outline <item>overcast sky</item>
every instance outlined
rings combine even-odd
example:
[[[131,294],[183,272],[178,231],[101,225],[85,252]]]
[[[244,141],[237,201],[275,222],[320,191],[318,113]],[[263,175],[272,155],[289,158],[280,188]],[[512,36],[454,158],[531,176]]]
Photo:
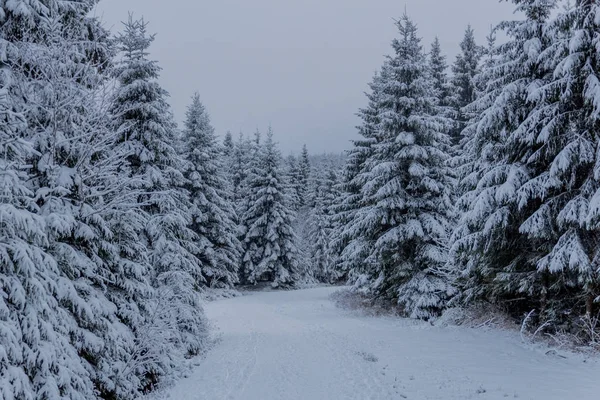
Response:
[[[195,91],[199,92],[219,135],[223,135],[226,131],[252,133],[258,128],[264,131],[270,123],[284,153],[295,152],[306,142],[311,153],[344,151],[350,147],[349,141],[356,136],[356,111],[366,103],[363,93],[374,72],[379,68],[385,55],[390,53],[390,41],[397,35],[393,20],[401,16],[405,8],[418,25],[425,48],[437,34],[450,61],[454,59],[466,25],[471,23],[482,45],[491,26],[503,19],[513,19],[513,3],[490,0],[168,0],[101,0],[96,12],[113,31],[119,31],[130,10],[137,17],[143,16],[150,23],[149,30],[158,34],[150,53],[163,67],[161,83],[171,94],[171,103],[178,121],[182,120],[190,98]]]

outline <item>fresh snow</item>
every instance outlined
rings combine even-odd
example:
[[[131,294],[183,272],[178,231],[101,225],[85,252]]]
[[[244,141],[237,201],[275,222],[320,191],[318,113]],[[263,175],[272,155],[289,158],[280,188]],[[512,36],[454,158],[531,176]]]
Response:
[[[487,400],[512,398],[538,400],[597,400],[600,396],[600,363],[595,359],[569,353],[558,355],[522,343],[517,333],[498,330],[432,326],[428,323],[388,317],[369,317],[337,308],[328,297],[338,288],[318,288],[295,291],[260,292],[241,297],[213,302],[205,305],[207,316],[213,321],[220,335],[220,340],[199,364],[196,370],[165,393],[156,395],[157,399],[190,400],[287,400],[299,399],[348,400],[434,399],[447,400],[483,399]]]

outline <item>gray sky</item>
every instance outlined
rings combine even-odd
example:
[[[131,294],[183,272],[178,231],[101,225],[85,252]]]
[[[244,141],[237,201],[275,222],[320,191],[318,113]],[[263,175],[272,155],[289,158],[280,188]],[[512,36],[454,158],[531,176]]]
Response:
[[[151,52],[163,68],[161,83],[171,94],[171,103],[178,121],[182,120],[192,93],[198,91],[212,118],[213,125],[221,136],[227,131],[253,133],[257,128],[264,130],[271,123],[283,153],[296,152],[305,142],[312,153],[343,151],[351,146],[349,141],[356,137],[356,111],[366,103],[363,93],[374,72],[380,67],[384,55],[391,53],[390,43],[397,33],[392,19],[400,17],[405,9],[418,24],[426,49],[437,34],[450,61],[454,59],[467,24],[471,23],[481,44],[493,23],[513,18],[513,3],[493,0],[177,0],[101,0],[96,12],[113,31],[119,31],[130,10],[150,22],[149,31],[158,33]]]

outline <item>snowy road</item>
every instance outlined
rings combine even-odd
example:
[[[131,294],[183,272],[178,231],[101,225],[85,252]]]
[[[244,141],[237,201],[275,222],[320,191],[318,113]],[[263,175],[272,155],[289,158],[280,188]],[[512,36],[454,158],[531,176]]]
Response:
[[[336,308],[328,298],[335,288],[319,288],[290,292],[266,292],[210,303],[206,306],[207,313],[222,333],[222,339],[189,377],[179,382],[165,397],[174,400],[344,400],[348,399],[369,400],[415,399],[460,400],[473,399],[592,400],[600,400],[600,364],[571,354],[565,359],[525,348],[514,334],[463,328],[439,328],[394,318],[364,317]]]

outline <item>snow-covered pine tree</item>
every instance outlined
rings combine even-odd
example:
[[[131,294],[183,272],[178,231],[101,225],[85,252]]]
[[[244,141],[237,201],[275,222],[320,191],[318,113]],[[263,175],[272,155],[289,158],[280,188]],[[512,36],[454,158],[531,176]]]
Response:
[[[248,228],[244,223],[243,217],[252,204],[252,200],[250,196],[250,183],[262,172],[258,168],[262,145],[261,140],[261,132],[257,129],[252,138],[247,137],[240,133],[238,142],[236,144],[236,150],[233,163],[234,169],[232,175],[234,190],[234,197],[239,229],[239,239],[243,246],[243,242]],[[243,269],[239,268],[240,281],[244,281],[243,276]]]
[[[527,18],[523,21],[505,22],[499,26],[508,34],[509,40],[497,49],[497,54],[488,61],[477,81],[486,82],[485,91],[480,94],[476,102],[466,108],[477,115],[464,130],[466,161],[462,169],[461,187],[464,193],[458,203],[462,216],[453,235],[452,258],[466,279],[463,285],[463,297],[467,300],[482,298],[494,302],[504,299],[513,300],[511,309],[520,312],[537,303],[544,310],[549,288],[548,275],[538,272],[539,261],[549,251],[555,239],[555,220],[544,198],[542,187],[553,192],[558,181],[549,180],[548,164],[539,157],[548,150],[559,151],[563,146],[548,146],[547,137],[550,131],[541,124],[530,124],[538,117],[545,119],[548,115],[542,94],[552,79],[552,67],[541,58],[553,40],[548,34],[548,21],[555,2],[551,0],[517,0],[518,8]],[[536,222],[538,235],[534,236],[532,226]]]
[[[35,85],[40,91],[28,98],[30,122],[36,150],[40,156],[33,161],[37,190],[36,199],[41,215],[46,217],[50,243],[49,250],[61,271],[64,298],[60,299],[73,316],[78,328],[71,332],[78,354],[90,367],[96,390],[103,396],[117,395],[131,399],[137,394],[138,384],[135,374],[123,376],[135,342],[133,331],[142,318],[137,311],[140,305],[133,298],[143,303],[143,297],[148,289],[143,267],[132,279],[118,275],[121,271],[117,268],[123,257],[118,251],[111,228],[110,219],[122,204],[128,200],[129,186],[115,179],[115,175],[125,160],[110,153],[115,136],[110,130],[106,111],[98,108],[99,92],[90,89],[99,88],[104,78],[97,75],[97,68],[92,64],[83,64],[77,59],[83,50],[77,40],[70,44],[59,23],[55,20],[50,35],[51,41],[46,51],[34,51],[30,60],[36,60],[46,73],[36,79]]]
[[[258,148],[253,160],[247,188],[248,203],[245,212],[242,217],[242,221],[245,231],[243,243],[244,247],[241,276],[243,283],[252,284],[262,281],[271,282],[274,287],[288,287],[294,285],[299,278],[297,254],[295,233],[292,228],[294,215],[286,203],[282,173],[280,165],[281,157],[274,141],[271,129],[269,129],[266,142]]]
[[[487,37],[487,46],[482,51],[482,57],[478,73],[474,78],[476,100],[463,108],[472,117],[462,133],[462,138],[459,144],[455,148],[455,153],[449,164],[457,178],[454,194],[459,198],[467,191],[473,188],[474,182],[477,172],[482,166],[478,165],[480,161],[485,161],[481,158],[476,157],[474,158],[469,147],[473,144],[474,131],[477,127],[483,113],[488,108],[493,104],[500,89],[502,89],[503,81],[495,78],[497,71],[495,70],[497,62],[499,58],[499,50],[496,44],[496,35],[497,27],[492,27]],[[462,211],[459,207],[454,208],[459,215]]]
[[[482,56],[480,60],[480,65],[478,74],[474,77],[475,91],[475,98],[478,99],[485,93],[487,87],[489,76],[489,71],[495,66],[498,56],[498,48],[496,43],[497,39],[496,28],[492,26],[489,33],[486,37],[486,45],[482,50]],[[475,112],[475,119],[477,115]]]
[[[449,106],[449,99],[451,95],[450,90],[451,92],[450,83],[448,77],[448,65],[446,60],[446,56],[442,53],[441,45],[438,37],[436,36],[431,46],[428,59],[429,67],[433,81],[433,86],[437,91],[439,100],[437,105],[444,108]]]
[[[334,222],[336,227],[332,235],[332,249],[337,256],[336,267],[339,273],[345,275],[352,279],[356,279],[367,271],[366,261],[372,244],[363,233],[361,227],[352,223],[359,209],[367,205],[366,200],[362,194],[362,189],[366,184],[368,179],[369,165],[368,161],[371,157],[379,137],[380,109],[380,101],[384,84],[389,77],[389,66],[386,60],[380,72],[375,74],[369,86],[371,91],[366,94],[368,105],[357,113],[362,122],[357,128],[359,134],[362,138],[353,141],[353,147],[348,153],[343,172],[339,198],[336,202]]]
[[[309,246],[308,257],[310,261],[310,268],[311,276],[319,282],[329,283],[330,272],[333,261],[332,254],[330,251],[330,237],[331,233],[329,219],[325,211],[324,206],[320,197],[316,197],[314,207],[311,211],[308,223],[308,237],[305,239]]]
[[[476,44],[474,32],[470,24],[466,29],[464,37],[460,45],[461,50],[452,66],[451,93],[449,100],[450,105],[453,109],[455,125],[450,134],[454,145],[460,142],[464,128],[472,116],[467,114],[463,108],[472,103],[475,99],[475,84],[474,79],[478,72],[479,64],[482,54],[482,48]]]
[[[74,399],[92,398],[94,388],[88,371],[68,337],[68,333],[75,330],[72,316],[62,307],[56,295],[59,291],[59,282],[63,279],[60,269],[53,257],[47,251],[49,244],[45,218],[39,215],[34,193],[29,182],[31,177],[29,161],[33,156],[38,156],[33,148],[24,114],[25,108],[17,86],[23,85],[15,75],[19,73],[15,65],[7,67],[16,61],[14,57],[22,58],[20,46],[0,39],[2,48],[2,80],[0,92],[0,240],[0,339],[2,350],[0,358],[0,397],[7,399],[35,399],[50,396],[68,396]]]
[[[308,150],[306,145],[303,145],[302,151],[300,156],[298,168],[299,169],[298,178],[298,187],[297,189],[299,200],[298,208],[301,209],[309,205],[310,201],[309,197],[311,177],[312,175],[310,159]]]
[[[452,119],[456,118],[456,112],[452,105],[456,97],[456,93],[452,93],[453,87],[448,78],[447,72],[448,66],[446,62],[446,57],[442,52],[438,36],[433,41],[428,57],[428,65],[433,81],[433,85],[437,99],[437,109],[436,114]],[[450,174],[452,177],[452,195],[456,198],[456,164],[458,164],[457,158],[461,157],[460,145],[451,152],[455,156],[446,162],[450,168]],[[452,135],[452,128],[449,133]]]
[[[509,135],[507,161],[522,171],[522,178],[513,201],[526,218],[519,227],[519,231],[532,245],[539,244],[529,251],[527,262],[536,268],[542,281],[539,308],[557,321],[566,309],[574,310],[589,317],[593,316],[597,308],[594,303],[600,301],[600,251],[597,246],[600,236],[600,163],[598,152],[600,139],[596,133],[600,124],[600,5],[597,1],[577,0],[572,7],[560,13],[554,23],[547,23],[541,28],[542,43],[534,43],[539,52],[536,78],[528,88],[528,100],[536,106],[520,126]]]
[[[229,288],[238,282],[238,271],[242,249],[238,237],[237,219],[233,205],[231,191],[225,175],[219,146],[207,112],[200,99],[199,94],[195,94],[187,110],[183,133],[183,157],[187,161],[185,170],[186,188],[190,194],[193,222],[191,226],[197,237],[195,241],[201,251],[202,271],[207,284],[211,287],[222,287]]]
[[[285,176],[286,188],[286,193],[289,198],[289,205],[292,210],[297,213],[299,211],[301,202],[300,183],[300,174],[299,163],[297,157],[290,153],[286,160]]]
[[[241,207],[244,199],[244,185],[247,178],[252,156],[252,145],[250,140],[241,133],[240,133],[237,140],[234,144],[234,149],[230,163],[230,173],[232,185],[233,198],[238,216],[240,216],[243,211]]]
[[[119,184],[112,178],[122,159],[111,154],[110,145],[113,136],[109,130],[100,90],[104,79],[100,73],[106,68],[111,49],[106,40],[106,34],[97,21],[87,16],[94,2],[76,2],[38,8],[41,3],[22,4],[14,2],[4,9],[3,36],[10,39],[5,63],[12,69],[12,75],[18,83],[18,100],[12,107],[21,110],[28,123],[23,139],[31,140],[35,151],[30,153],[27,163],[29,170],[28,186],[35,194],[35,203],[28,206],[39,215],[43,225],[31,221],[31,229],[44,227],[47,259],[38,258],[37,275],[43,279],[49,276],[52,282],[37,286],[25,319],[19,318],[28,326],[26,334],[22,339],[26,349],[23,354],[28,361],[24,369],[32,383],[28,388],[31,398],[91,398],[96,393],[117,393],[124,398],[133,398],[137,389],[135,376],[124,376],[125,364],[130,358],[134,339],[129,321],[123,321],[119,306],[127,303],[130,317],[137,313],[138,301],[136,289],[147,287],[143,274],[132,279],[137,285],[123,286],[126,277],[119,277],[115,265],[121,257],[116,248],[114,234],[110,229],[109,217],[127,201],[126,196],[117,198],[112,190],[128,192],[128,187]],[[31,236],[31,243],[40,243],[28,228],[23,232]],[[46,340],[52,341],[54,346],[47,346]]]
[[[160,69],[157,63],[148,59],[148,49],[155,37],[147,34],[147,23],[142,20],[137,21],[130,17],[118,39],[123,58],[115,72],[118,85],[113,102],[112,111],[119,136],[116,150],[129,154],[127,161],[129,177],[139,182],[145,194],[138,197],[138,203],[148,216],[142,234],[152,268],[151,278],[158,297],[154,299],[154,315],[143,328],[146,333],[155,331],[157,326],[162,327],[160,348],[145,349],[164,354],[164,359],[155,359],[143,366],[146,387],[151,387],[162,376],[170,373],[174,361],[180,354],[187,355],[197,354],[204,345],[207,326],[197,291],[204,283],[201,261],[198,257],[200,250],[196,243],[197,235],[188,227],[192,221],[190,210],[189,194],[183,188],[185,181],[182,171],[185,164],[173,146],[177,141],[175,126],[166,98],[168,94],[157,82]]]
[[[223,154],[227,160],[228,159],[231,158],[233,154],[234,150],[234,145],[233,136],[231,132],[232,131],[227,131],[224,138],[223,143]]]
[[[549,255],[540,261],[539,268],[557,275],[568,272],[581,290],[582,297],[579,304],[585,304],[586,317],[591,318],[596,314],[600,300],[600,250],[597,245],[600,238],[600,154],[597,150],[600,146],[600,139],[596,133],[600,124],[600,5],[597,1],[577,0],[572,10],[567,10],[559,21],[572,21],[572,29],[560,23],[563,59],[555,71],[561,85],[560,103],[556,107],[562,120],[557,121],[563,128],[547,138],[546,142],[552,142],[555,137],[566,146],[556,154],[549,153],[545,156],[551,161],[550,176],[563,182],[562,192],[567,196],[562,201],[562,209],[558,209],[557,220],[561,236]],[[577,205],[589,204],[587,212]],[[554,128],[551,120],[547,129]],[[566,256],[572,258],[567,262]]]
[[[446,118],[437,115],[437,97],[417,33],[417,26],[405,15],[396,23],[401,37],[391,42],[395,53],[389,60],[389,77],[383,84],[379,104],[379,139],[367,161],[370,165],[366,184],[361,190],[367,203],[358,211],[353,223],[373,244],[367,259],[370,290],[376,293],[398,301],[408,316],[427,319],[439,314],[453,290],[445,275],[447,210],[451,207],[448,173],[445,163],[448,157],[444,150],[449,144],[447,130],[450,124]]]
[[[339,197],[338,186],[338,176],[332,165],[327,168],[316,172],[315,186],[313,195],[314,203],[308,222],[309,228],[310,258],[311,270],[311,275],[319,281],[325,283],[332,283],[340,279],[340,275],[335,268],[335,258],[332,249],[332,239],[334,224],[334,209],[335,203]]]
[[[302,277],[300,278],[305,282],[311,282],[315,280],[313,274],[310,256],[312,241],[309,222],[311,209],[308,205],[301,206],[305,202],[301,199],[310,197],[310,193],[302,190],[300,169],[299,158],[290,153],[286,160],[284,171],[284,179],[285,185],[284,189],[286,196],[286,203],[295,216],[293,227],[296,237],[296,242],[298,266],[298,270]]]

